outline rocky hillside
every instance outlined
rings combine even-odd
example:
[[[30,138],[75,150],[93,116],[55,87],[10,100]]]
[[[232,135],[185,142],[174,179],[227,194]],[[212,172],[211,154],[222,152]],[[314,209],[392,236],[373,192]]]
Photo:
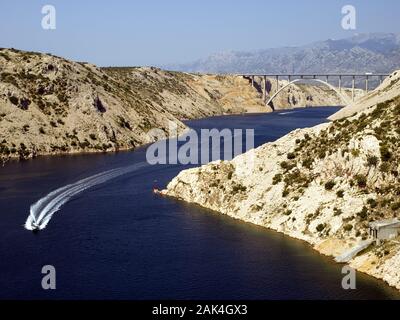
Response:
[[[168,130],[170,120],[177,123],[180,130],[186,129],[181,120],[198,118],[236,112],[246,112],[246,104],[253,110],[261,111],[266,110],[257,92],[250,86],[237,86],[237,82],[224,80],[225,91],[220,91],[219,79],[215,80],[217,87],[212,83],[200,90],[196,84],[200,77],[181,73],[168,72],[153,68],[111,68],[101,69],[91,64],[74,62],[50,55],[9,49],[0,49],[0,157],[3,162],[11,158],[25,159],[45,154],[110,151],[134,148],[140,145],[154,141],[158,138],[149,134],[150,129],[156,128]],[[240,97],[235,96],[235,92],[240,93]]]
[[[386,82],[386,87],[379,88],[394,98],[382,102],[352,116],[307,129],[296,130],[273,143],[269,143],[229,161],[219,161],[197,168],[181,172],[168,186],[164,194],[203,206],[238,219],[264,226],[309,242],[320,252],[327,255],[338,256],[353,246],[368,238],[368,223],[377,220],[400,217],[400,166],[398,160],[400,156],[400,92],[397,77],[394,83]],[[371,246],[350,262],[352,266],[362,271],[384,280],[400,289],[400,240],[384,242],[381,246]]]
[[[150,134],[150,129],[156,128],[167,131],[170,121],[177,123],[181,131],[187,127],[180,121],[187,119],[193,119],[230,113],[257,112],[268,112],[272,110],[264,106],[261,93],[251,86],[246,78],[234,76],[202,75],[165,71],[155,68],[99,68],[91,64],[75,62],[51,55],[8,49],[0,49],[0,159],[3,163],[12,158],[25,159],[41,155],[66,153],[115,151],[134,148],[143,144],[153,142],[159,138]],[[338,100],[334,93],[309,86],[304,92],[301,87],[291,87],[277,98],[276,106],[284,108],[295,106],[338,104]]]
[[[358,112],[365,110],[373,106],[386,101],[396,98],[400,89],[400,72],[394,72],[387,78],[384,81],[377,89],[365,95],[358,99],[353,103],[347,106],[341,110],[337,113],[330,117],[331,120],[336,120],[353,115]]]

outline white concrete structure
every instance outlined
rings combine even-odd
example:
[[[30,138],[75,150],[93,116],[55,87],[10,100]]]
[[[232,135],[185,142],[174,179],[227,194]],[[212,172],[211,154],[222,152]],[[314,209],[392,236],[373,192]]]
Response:
[[[343,101],[346,105],[350,102],[348,98],[342,92],[342,82],[343,78],[348,77],[352,78],[352,96],[351,100],[354,101],[355,99],[355,86],[356,78],[365,78],[365,93],[368,93],[369,89],[369,82],[370,78],[377,77],[380,81],[381,84],[383,80],[390,75],[386,74],[380,74],[366,73],[364,74],[240,74],[237,76],[242,76],[250,81],[252,86],[255,87],[255,77],[262,77],[264,84],[260,91],[262,91],[264,101],[266,105],[270,105],[273,100],[282,90],[288,86],[297,82],[309,80],[318,82],[326,85],[330,88],[334,90]],[[267,99],[267,90],[266,88],[267,78],[275,78],[277,84],[276,91],[271,97]],[[329,83],[329,78],[337,78],[339,82],[339,87],[337,88]],[[288,79],[288,84],[281,88],[279,85],[279,79],[281,78]],[[326,80],[318,79],[322,78]]]
[[[383,240],[388,240],[396,238],[400,233],[400,220],[398,219],[391,219],[387,220],[383,220],[371,222],[369,225],[370,236],[374,238],[378,244]]]

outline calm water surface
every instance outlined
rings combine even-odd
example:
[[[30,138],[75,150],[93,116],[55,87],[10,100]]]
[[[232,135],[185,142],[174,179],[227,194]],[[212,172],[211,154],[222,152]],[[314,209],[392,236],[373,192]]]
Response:
[[[170,199],[155,196],[152,192],[153,186],[164,187],[184,167],[175,165],[148,166],[87,190],[70,200],[53,217],[46,229],[35,235],[23,228],[30,206],[53,190],[100,172],[145,161],[145,147],[134,152],[123,153],[39,158],[32,161],[9,164],[0,170],[0,298],[9,299],[276,299],[398,299],[400,294],[380,281],[362,274],[357,274],[357,291],[344,291],[341,287],[341,266],[313,251],[307,244],[263,228],[244,223],[200,208]],[[292,113],[219,117],[187,122],[193,128],[255,128],[256,145],[275,140],[295,128],[312,126],[323,121],[338,108],[301,109]],[[42,265],[54,265],[57,271],[57,289],[52,291],[41,290]]]

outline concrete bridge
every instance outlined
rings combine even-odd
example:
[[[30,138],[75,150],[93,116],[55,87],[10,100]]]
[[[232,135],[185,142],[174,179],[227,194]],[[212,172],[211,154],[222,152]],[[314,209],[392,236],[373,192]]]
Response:
[[[267,106],[270,105],[274,98],[282,91],[289,86],[297,82],[312,81],[320,83],[325,85],[336,92],[343,102],[345,106],[355,99],[356,80],[363,79],[365,80],[365,93],[369,92],[370,87],[369,83],[371,79],[378,79],[380,83],[390,74],[381,74],[365,73],[363,74],[242,74],[238,75],[250,80],[252,87],[256,86],[255,78],[257,77],[262,79],[261,92],[262,90],[263,100]],[[350,100],[347,95],[343,93],[343,88],[342,84],[344,79],[352,79],[352,96]],[[267,90],[267,80],[273,78],[276,82],[276,91],[267,98],[268,93]],[[330,83],[331,78],[339,82],[337,87]],[[281,87],[279,81],[280,80],[288,80],[287,84]]]

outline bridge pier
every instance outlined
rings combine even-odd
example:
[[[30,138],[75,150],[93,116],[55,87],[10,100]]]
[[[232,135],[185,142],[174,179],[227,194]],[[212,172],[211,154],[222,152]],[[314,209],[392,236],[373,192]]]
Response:
[[[342,90],[342,76],[339,76],[339,92],[343,91]]]
[[[251,84],[254,89],[254,76],[251,76]]]
[[[352,81],[352,100],[354,103],[355,99],[355,76],[353,76]]]
[[[367,74],[366,79],[366,93],[368,93],[369,89],[369,77]]]
[[[262,84],[264,84],[263,89],[263,101],[264,105],[266,103],[267,91],[267,78],[265,75],[263,78],[264,83]]]

